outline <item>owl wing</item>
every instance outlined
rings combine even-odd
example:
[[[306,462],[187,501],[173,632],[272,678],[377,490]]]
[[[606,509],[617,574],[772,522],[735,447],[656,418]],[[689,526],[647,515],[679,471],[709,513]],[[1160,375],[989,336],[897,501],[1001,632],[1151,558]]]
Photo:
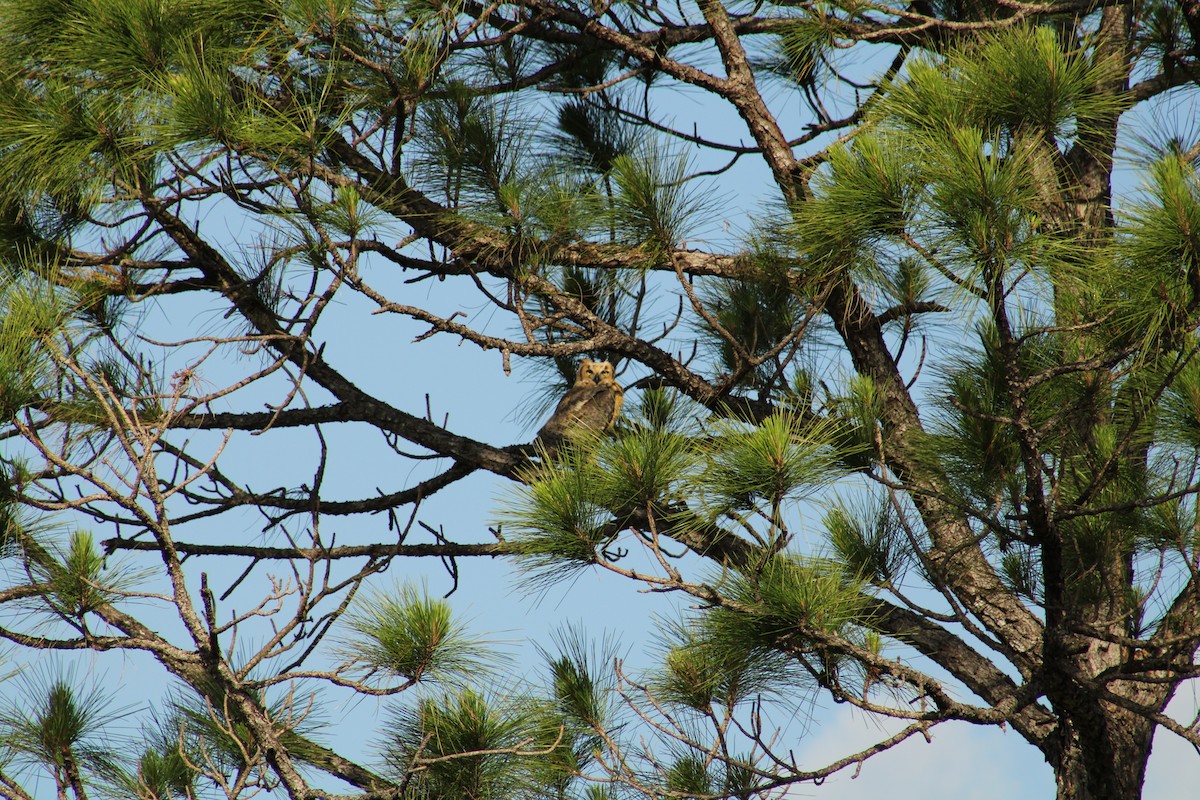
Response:
[[[562,397],[550,419],[545,423],[537,435],[537,440],[548,441],[561,439],[571,427],[579,424],[580,414],[596,394],[604,389],[604,387],[591,384],[578,383],[569,388],[566,394]]]
[[[572,431],[589,430],[600,431],[608,428],[619,413],[623,396],[622,390],[615,384],[577,383],[570,388],[558,404],[554,413],[537,434],[537,440],[549,446],[556,445]]]
[[[574,410],[575,425],[589,430],[602,431],[610,427],[619,412],[621,393],[619,388],[614,384],[596,386],[590,396]]]
[[[624,398],[623,388],[618,384],[613,382],[609,388],[612,393],[612,403],[611,414],[605,428],[611,427],[616,421],[621,412]]]

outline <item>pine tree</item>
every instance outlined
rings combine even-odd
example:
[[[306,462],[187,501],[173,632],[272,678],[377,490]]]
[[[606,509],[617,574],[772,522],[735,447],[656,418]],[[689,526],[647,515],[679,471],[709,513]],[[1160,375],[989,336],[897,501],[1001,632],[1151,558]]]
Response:
[[[0,797],[33,800],[49,775],[57,796],[437,798],[777,797],[953,721],[1012,729],[1052,766],[1060,800],[1139,798],[1153,735],[1161,729],[1200,747],[1196,722],[1167,713],[1170,700],[1197,675],[1200,623],[1200,138],[1171,108],[1196,103],[1200,6],[1195,0],[1093,3],[641,3],[240,0],[0,0],[0,194],[1,634],[17,667],[0,710]],[[619,646],[567,627],[524,681],[431,590],[402,572],[438,558],[456,587],[463,560],[502,557],[527,587],[565,586],[584,569],[612,574],[643,596],[683,598],[687,611],[662,625],[659,663],[635,674],[622,664]],[[514,368],[545,387],[526,415],[543,419],[582,356],[612,361],[625,388],[625,414],[613,428],[550,453],[509,436],[492,398]],[[828,697],[901,725],[871,747],[828,764],[797,763],[793,729],[763,722],[802,694]],[[151,658],[174,695],[149,715],[114,703],[111,691],[62,665],[74,652]],[[346,696],[380,709],[377,753],[346,752],[318,718]],[[421,505],[440,492],[481,508],[495,526],[450,534]],[[450,363],[420,355],[446,339],[463,343]],[[380,473],[361,454],[382,439],[390,465]],[[434,412],[449,399],[472,411],[466,421]],[[748,230],[735,240],[712,221],[724,217]],[[263,536],[246,542],[252,513]]]

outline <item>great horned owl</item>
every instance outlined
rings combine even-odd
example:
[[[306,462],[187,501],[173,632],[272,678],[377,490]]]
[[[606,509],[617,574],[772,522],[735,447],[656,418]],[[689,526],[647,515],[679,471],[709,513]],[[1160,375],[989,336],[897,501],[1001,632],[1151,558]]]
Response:
[[[560,401],[551,417],[542,427],[535,440],[542,443],[549,451],[553,451],[562,441],[574,432],[606,430],[614,423],[620,413],[623,401],[623,388],[614,380],[614,370],[611,363],[583,359],[578,369],[575,382]]]

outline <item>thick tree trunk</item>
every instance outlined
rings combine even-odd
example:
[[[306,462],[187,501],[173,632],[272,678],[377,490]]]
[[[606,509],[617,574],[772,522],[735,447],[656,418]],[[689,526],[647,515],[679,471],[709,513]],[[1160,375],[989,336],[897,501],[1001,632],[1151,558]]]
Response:
[[[1155,726],[1144,718],[1106,703],[1096,702],[1091,707],[1069,717],[1063,716],[1053,754],[1049,757],[1056,776],[1057,800],[1136,800],[1140,797]]]

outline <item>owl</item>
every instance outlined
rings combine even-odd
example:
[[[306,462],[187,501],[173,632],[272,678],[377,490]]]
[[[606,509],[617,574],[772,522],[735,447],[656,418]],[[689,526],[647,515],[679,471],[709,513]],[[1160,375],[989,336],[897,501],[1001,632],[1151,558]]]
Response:
[[[535,441],[540,442],[551,452],[574,432],[590,431],[599,432],[606,430],[614,423],[620,413],[623,401],[623,388],[614,380],[614,370],[611,363],[584,359],[579,366],[575,382],[559,402],[552,416],[542,427],[538,433]]]

